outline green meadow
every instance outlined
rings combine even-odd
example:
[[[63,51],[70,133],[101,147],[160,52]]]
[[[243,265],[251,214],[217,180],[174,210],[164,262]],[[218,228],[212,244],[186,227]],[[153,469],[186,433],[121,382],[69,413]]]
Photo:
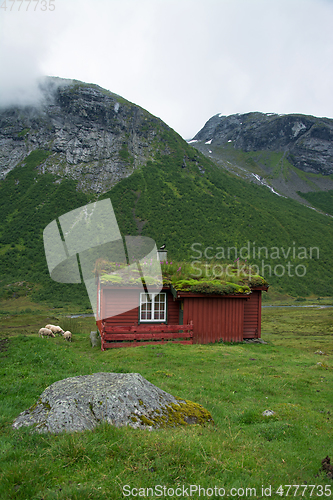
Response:
[[[1,395],[0,418],[0,499],[56,500],[115,499],[143,497],[153,498],[148,488],[165,487],[163,498],[186,498],[178,494],[191,485],[205,489],[206,496],[192,490],[192,498],[208,498],[212,488],[218,488],[209,498],[220,498],[224,487],[226,496],[237,498],[265,498],[264,491],[271,487],[271,498],[287,497],[287,485],[304,485],[290,488],[288,496],[299,498],[330,498],[333,482],[320,471],[322,459],[328,455],[333,459],[332,421],[333,417],[333,309],[308,301],[293,301],[293,305],[312,305],[312,307],[264,307],[262,311],[262,337],[268,344],[241,343],[237,344],[182,345],[170,344],[102,351],[90,346],[89,333],[96,328],[92,317],[72,319],[67,317],[68,311],[28,303],[25,297],[0,303],[0,387]],[[152,431],[113,427],[104,423],[92,431],[54,435],[33,433],[30,428],[12,429],[12,423],[18,414],[32,405],[47,386],[63,378],[98,372],[138,372],[149,381],[173,395],[197,402],[209,410],[215,423],[206,427],[194,426]],[[73,342],[69,343],[60,338],[39,338],[36,331],[47,322],[58,324],[73,331]],[[274,416],[262,416],[264,410],[274,410]]]

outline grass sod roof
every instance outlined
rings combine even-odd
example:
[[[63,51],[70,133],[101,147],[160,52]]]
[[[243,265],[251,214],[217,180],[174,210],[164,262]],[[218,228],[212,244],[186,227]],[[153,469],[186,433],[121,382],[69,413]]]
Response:
[[[188,263],[186,262],[171,262],[161,263],[163,286],[172,286],[177,292],[185,292],[226,295],[235,294],[243,294],[247,295],[251,293],[251,289],[257,287],[268,286],[267,280],[255,273],[251,266],[247,265],[238,261],[233,263],[223,262],[213,262],[204,264],[197,262]],[[142,279],[140,271],[134,266],[127,266],[127,264],[120,264],[100,259],[96,262],[95,273],[99,278],[102,285],[115,286],[137,286],[142,284]],[[154,262],[148,261],[141,264],[141,269],[144,280],[147,285],[155,285],[160,286],[161,284],[158,266],[154,266]]]

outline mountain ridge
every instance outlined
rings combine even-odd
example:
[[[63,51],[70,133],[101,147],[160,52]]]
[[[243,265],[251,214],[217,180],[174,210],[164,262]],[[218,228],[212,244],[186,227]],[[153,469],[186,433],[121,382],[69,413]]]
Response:
[[[47,77],[41,85],[42,98],[37,106],[17,107],[13,106],[0,110],[0,177],[4,178],[14,168],[31,152],[36,149],[46,149],[51,151],[51,155],[43,165],[43,171],[55,174],[62,178],[66,176],[79,181],[78,188],[84,191],[91,191],[98,193],[108,190],[120,180],[154,157],[161,133],[169,128],[166,124],[143,109],[119,96],[96,85],[76,81]]]
[[[235,149],[241,149],[246,152],[267,150],[272,151],[281,151],[285,153],[289,162],[296,167],[306,172],[317,173],[328,175],[333,173],[333,119],[312,117],[311,115],[293,114],[280,115],[271,113],[252,112],[244,114],[237,114],[226,116],[216,115],[209,119],[201,130],[194,136],[193,140],[203,140],[220,145],[232,142]]]
[[[308,115],[297,114],[283,115],[257,112],[225,116],[218,114],[210,118],[199,132],[188,142],[225,169],[250,181],[265,184],[280,194],[295,199],[304,204],[310,204],[301,194],[316,191],[328,191],[333,189],[333,120],[328,118],[319,118]]]

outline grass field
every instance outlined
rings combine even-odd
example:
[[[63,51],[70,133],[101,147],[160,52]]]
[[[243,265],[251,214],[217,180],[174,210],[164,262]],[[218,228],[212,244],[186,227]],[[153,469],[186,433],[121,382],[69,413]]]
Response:
[[[192,490],[192,498],[223,498],[214,487],[225,488],[225,497],[242,498],[265,498],[262,489],[272,488],[271,498],[279,498],[277,491],[280,485],[305,485],[300,489],[291,488],[288,495],[297,498],[330,498],[329,490],[333,491],[333,481],[320,472],[321,460],[328,455],[333,459],[333,308],[263,308],[262,319],[263,338],[268,344],[162,345],[101,351],[90,347],[89,334],[95,327],[93,318],[65,319],[66,311],[52,310],[27,304],[21,299],[0,304],[0,401],[0,499],[49,500],[117,499],[143,497],[154,498],[149,491],[138,489],[162,487],[160,498],[187,498],[182,489],[194,485],[205,489],[206,496]],[[48,385],[66,377],[102,372],[138,372],[155,385],[174,395],[200,403],[212,413],[215,423],[206,427],[192,426],[151,432],[103,425],[92,431],[62,435],[34,434],[28,429],[13,430],[11,424],[18,414],[33,404]],[[72,329],[74,342],[68,344],[61,337],[40,339],[36,333],[48,321]],[[270,417],[261,416],[267,408],[276,413]],[[282,497],[287,497],[285,486]],[[133,494],[126,495],[134,487]]]

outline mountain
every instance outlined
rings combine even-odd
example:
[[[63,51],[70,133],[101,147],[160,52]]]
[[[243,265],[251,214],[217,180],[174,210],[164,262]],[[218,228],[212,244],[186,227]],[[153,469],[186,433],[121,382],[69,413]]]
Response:
[[[46,301],[55,307],[74,302],[83,307],[90,307],[84,284],[65,284],[53,282],[49,276],[43,245],[43,231],[47,224],[66,212],[94,201],[110,197],[122,235],[143,235],[152,237],[159,246],[166,242],[169,260],[199,260],[207,262],[206,275],[218,274],[227,263],[234,265],[242,261],[258,266],[258,271],[271,283],[271,289],[296,296],[333,296],[333,256],[331,250],[333,220],[291,199],[276,195],[264,186],[249,182],[225,170],[191,146],[161,120],[119,96],[92,84],[51,78],[42,85],[42,100],[35,106],[0,109],[0,172],[0,298],[16,297],[25,294],[38,301]],[[206,137],[194,144],[206,144]],[[232,148],[244,155],[253,154]]]
[[[256,113],[247,113],[228,116],[216,115],[209,119],[202,129],[189,142],[204,154],[213,159],[226,169],[255,182],[268,185],[277,192],[285,196],[291,197],[305,204],[310,204],[323,210],[327,207],[332,211],[333,175],[333,120],[298,114],[283,115]],[[329,193],[325,195],[321,194],[322,190]],[[316,194],[308,196],[312,192]]]
[[[31,152],[37,149],[50,151],[50,157],[43,164],[43,171],[57,175],[59,179],[68,178],[78,181],[78,189],[87,192],[99,193],[108,189],[125,177],[129,176],[134,170],[154,157],[157,144],[162,150],[161,135],[170,128],[146,111],[119,96],[94,85],[81,82],[56,78],[46,78],[41,84],[41,100],[34,106],[28,106],[20,108],[12,107],[3,110],[0,114],[0,178],[3,178]]]

